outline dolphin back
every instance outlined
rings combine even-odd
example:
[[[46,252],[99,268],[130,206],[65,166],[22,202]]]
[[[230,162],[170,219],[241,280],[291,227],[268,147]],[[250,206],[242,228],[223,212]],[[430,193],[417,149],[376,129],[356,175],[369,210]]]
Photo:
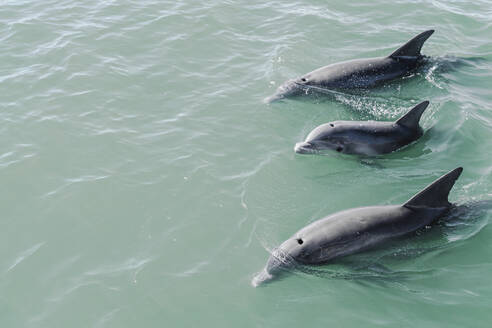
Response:
[[[432,183],[423,190],[414,196],[402,206],[409,208],[415,207],[420,208],[424,207],[431,208],[446,208],[452,205],[448,202],[448,196],[450,191],[454,185],[456,181],[463,171],[463,167],[459,167],[444,175]]]
[[[412,39],[392,53],[389,57],[396,59],[399,57],[420,57],[421,55],[420,51],[424,43],[434,32],[434,30],[430,30],[423,32],[418,35]]]

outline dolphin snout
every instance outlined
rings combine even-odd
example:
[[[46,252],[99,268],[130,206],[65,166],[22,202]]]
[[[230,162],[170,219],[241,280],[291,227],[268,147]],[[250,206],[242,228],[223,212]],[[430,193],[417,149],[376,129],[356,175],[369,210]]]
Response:
[[[295,260],[288,253],[281,249],[275,249],[270,256],[264,269],[255,276],[251,282],[254,287],[258,287],[260,285],[282,276],[286,270],[292,269],[296,264]]]
[[[252,281],[252,285],[255,287],[270,281],[278,276],[287,264],[287,263],[279,259],[273,254],[269,259],[264,269],[255,276]]]
[[[265,283],[274,278],[274,276],[268,273],[266,269],[267,268],[265,268],[254,277],[251,283],[253,287],[257,287]]]
[[[284,98],[284,96],[280,94],[274,94],[274,95],[264,98],[263,102],[267,104],[278,101]]]
[[[316,153],[316,150],[312,143],[306,142],[300,142],[296,144],[294,148],[294,151],[299,154],[311,154]]]
[[[276,92],[271,96],[264,99],[264,103],[269,103],[281,100],[285,98],[298,95],[302,93],[303,91],[303,87],[294,80],[289,80],[277,88]]]

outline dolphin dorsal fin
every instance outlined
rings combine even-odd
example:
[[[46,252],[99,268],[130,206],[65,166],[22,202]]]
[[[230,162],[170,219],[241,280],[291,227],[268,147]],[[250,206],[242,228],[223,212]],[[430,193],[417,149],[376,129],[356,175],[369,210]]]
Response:
[[[413,38],[405,44],[392,53],[389,57],[393,58],[404,57],[417,57],[421,56],[420,52],[422,47],[424,43],[434,32],[434,30],[429,30],[424,32],[423,32]]]
[[[414,196],[402,206],[409,207],[429,207],[433,208],[446,207],[450,206],[448,199],[448,195],[455,182],[463,171],[463,167],[459,167],[444,175],[432,183],[423,190]]]
[[[406,114],[396,121],[396,124],[409,128],[417,128],[419,127],[419,123],[421,116],[429,104],[429,101],[423,101],[414,107],[408,112]]]

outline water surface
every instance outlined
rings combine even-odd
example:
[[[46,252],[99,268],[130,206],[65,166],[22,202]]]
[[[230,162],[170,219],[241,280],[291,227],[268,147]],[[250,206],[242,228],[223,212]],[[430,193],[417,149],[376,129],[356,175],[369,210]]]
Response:
[[[492,134],[492,4],[488,1],[292,1],[28,1],[4,1],[0,7],[0,170],[2,215],[0,221],[0,323],[2,327],[308,327],[328,326],[359,327],[489,327],[492,292],[491,164]],[[402,203],[430,182],[458,165],[465,168],[450,197],[460,206],[443,222],[414,236],[312,273],[295,273],[264,288],[252,288],[251,279],[264,266],[270,250],[306,224],[331,213],[350,207]],[[268,105],[261,102],[285,80],[327,64],[343,60],[388,55],[416,34],[431,28],[437,30],[422,49],[432,60],[418,74],[400,83],[361,96],[339,95],[329,98],[294,100]],[[367,160],[344,156],[298,156],[292,150],[315,126],[333,120],[393,120],[426,98],[432,102],[421,120],[426,133],[418,143],[382,158]]]

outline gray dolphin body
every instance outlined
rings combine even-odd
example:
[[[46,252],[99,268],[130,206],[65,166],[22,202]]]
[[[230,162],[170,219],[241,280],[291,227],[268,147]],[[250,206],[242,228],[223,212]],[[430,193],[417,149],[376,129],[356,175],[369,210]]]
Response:
[[[265,99],[267,103],[289,97],[298,96],[304,94],[309,93],[309,90],[325,89],[334,90],[343,90],[366,89],[375,87],[389,81],[409,75],[424,62],[423,57],[420,52],[424,42],[431,36],[434,30],[428,30],[416,36],[394,52],[390,56],[384,57],[364,59],[358,59],[329,65],[315,70],[300,77],[287,81],[278,88],[275,94]]]
[[[273,251],[264,270],[253,279],[252,284],[257,286],[280,275],[285,269],[295,267],[296,264],[306,265],[323,264],[335,259],[367,249],[386,240],[413,232],[431,223],[448,212],[451,206],[448,200],[448,195],[456,180],[462,172],[463,168],[459,167],[438,179],[408,201],[402,205],[379,206],[356,208],[336,213],[312,223],[300,230]]]
[[[422,114],[430,102],[424,101],[413,108],[405,115],[395,122],[361,121],[337,121],[324,124],[319,126],[309,133],[305,141],[296,144],[295,148],[295,152],[301,154],[314,154],[324,150],[335,150],[339,152],[348,154],[373,155],[383,154],[392,152],[416,140],[421,137],[423,133],[419,123]]]

